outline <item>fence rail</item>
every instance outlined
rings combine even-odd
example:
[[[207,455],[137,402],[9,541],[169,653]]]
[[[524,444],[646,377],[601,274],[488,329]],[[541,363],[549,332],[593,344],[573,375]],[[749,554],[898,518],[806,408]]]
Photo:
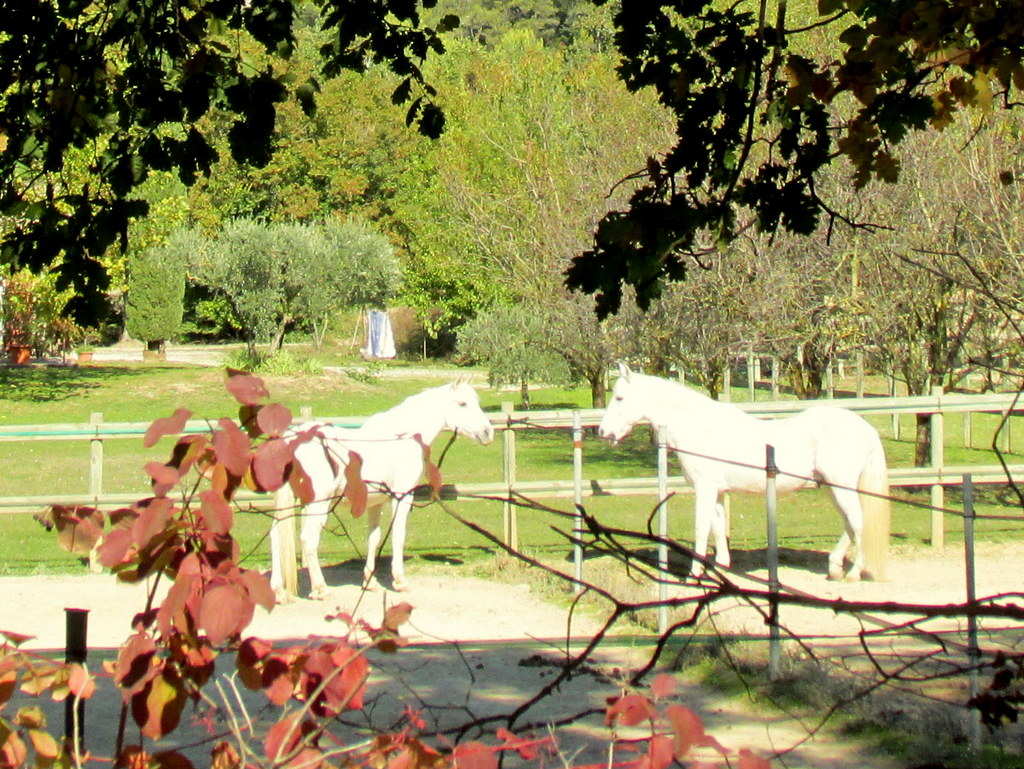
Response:
[[[847,398],[819,401],[867,415],[893,415],[895,435],[898,429],[896,420],[901,415],[928,414],[934,439],[932,461],[929,467],[890,467],[890,483],[894,486],[929,486],[932,490],[932,507],[941,510],[945,485],[958,485],[965,474],[970,474],[976,483],[1006,482],[1008,473],[1013,480],[1024,480],[1024,465],[946,466],[942,449],[945,437],[943,416],[950,413],[1024,415],[1024,407],[1015,394],[934,394],[927,396]],[[572,429],[575,424],[584,429],[597,427],[604,411],[595,409],[516,412],[507,404],[500,413],[492,414],[491,421],[497,431],[502,432],[502,481],[479,483],[446,484],[445,497],[520,495],[538,497],[567,497],[642,494],[658,494],[658,475],[628,478],[591,478],[520,481],[516,476],[516,433],[529,429]],[[23,512],[51,504],[89,504],[104,507],[121,506],[135,501],[141,493],[108,493],[103,490],[103,445],[108,440],[141,439],[149,423],[103,421],[102,414],[92,414],[89,422],[45,425],[0,426],[0,442],[85,440],[90,442],[89,488],[79,493],[0,497],[0,512]],[[760,417],[784,417],[809,407],[807,400],[733,403],[751,414]],[[317,417],[319,421],[358,427],[367,417]],[[507,541],[515,542],[514,509],[507,504],[505,533]],[[243,492],[239,500],[254,504],[272,504],[269,496]],[[942,545],[941,512],[933,517],[932,543]],[[183,430],[188,433],[209,431],[211,423],[192,419]],[[668,479],[668,490],[678,492],[690,490],[684,479],[674,475]],[[567,431],[566,453],[569,457],[574,447]],[[1004,443],[1008,443],[1009,420],[1003,424]],[[308,409],[303,410],[302,421],[312,418]]]

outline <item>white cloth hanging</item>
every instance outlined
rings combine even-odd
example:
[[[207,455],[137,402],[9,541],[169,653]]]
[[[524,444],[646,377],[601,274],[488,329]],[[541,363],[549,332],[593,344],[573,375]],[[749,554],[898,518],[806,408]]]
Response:
[[[389,315],[385,310],[372,310],[368,312],[367,335],[367,346],[361,351],[364,356],[369,358],[390,359],[396,357],[396,351],[393,333]]]

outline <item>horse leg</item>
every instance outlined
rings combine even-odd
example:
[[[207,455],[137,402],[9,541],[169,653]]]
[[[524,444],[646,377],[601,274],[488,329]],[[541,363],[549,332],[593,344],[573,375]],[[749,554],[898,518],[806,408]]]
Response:
[[[308,570],[310,581],[310,599],[321,600],[327,597],[329,593],[321,568],[318,555],[318,549],[322,531],[326,524],[330,502],[326,500],[319,500],[308,505],[303,512],[300,539],[303,561]]]
[[[698,579],[704,574],[704,565],[701,559],[706,556],[708,540],[716,514],[717,492],[713,486],[694,483],[695,507],[695,523],[694,554],[699,557],[693,560],[690,572],[691,578]]]
[[[404,549],[406,538],[408,518],[412,504],[412,494],[407,494],[395,500],[393,504],[392,533],[392,582],[394,591],[406,591],[409,587],[405,577],[404,564]]]
[[[275,516],[269,532],[271,564],[270,586],[274,593],[277,603],[282,604],[290,601],[292,597],[284,587],[283,580],[281,557],[280,534],[278,527],[280,522]]]
[[[367,543],[367,549],[363,577],[363,588],[369,590],[377,590],[380,586],[375,577],[377,551],[382,540],[381,521],[382,503],[367,507],[367,520],[369,528]]]
[[[863,516],[858,493],[852,488],[841,488],[837,485],[830,487],[834,501],[843,520],[844,530],[836,546],[829,555],[829,579],[839,580],[844,578],[843,570],[846,555],[852,543],[855,553],[853,562],[845,577],[848,581],[859,581],[862,577],[864,570],[863,539]]]
[[[711,532],[715,541],[715,554],[716,564],[724,568],[729,568],[731,564],[731,558],[729,550],[725,508],[720,497],[715,504],[711,528]]]

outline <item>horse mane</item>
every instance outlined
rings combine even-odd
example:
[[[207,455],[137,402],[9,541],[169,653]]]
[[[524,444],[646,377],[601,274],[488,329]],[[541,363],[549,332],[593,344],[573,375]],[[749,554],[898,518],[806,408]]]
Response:
[[[422,417],[423,408],[422,403],[431,399],[445,389],[469,384],[469,376],[461,375],[451,382],[426,389],[411,395],[392,407],[372,416],[364,422],[363,427],[369,426],[374,429],[380,425],[392,425],[408,411]]]
[[[680,399],[684,399],[687,406],[697,407],[709,403],[717,403],[710,396],[689,387],[680,382],[655,376],[632,372],[631,377],[641,377],[650,388],[651,394],[658,402],[668,406],[678,406]]]

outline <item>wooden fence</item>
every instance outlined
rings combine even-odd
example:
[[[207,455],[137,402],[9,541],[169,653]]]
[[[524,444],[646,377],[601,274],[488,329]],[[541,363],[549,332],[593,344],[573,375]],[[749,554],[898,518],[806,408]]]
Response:
[[[592,409],[516,413],[508,403],[491,420],[502,439],[502,481],[446,485],[445,496],[451,498],[474,496],[574,497],[580,500],[596,495],[658,494],[659,477],[607,478],[587,478],[583,470],[583,434],[600,422],[603,411]],[[938,547],[944,544],[943,522],[944,486],[960,484],[964,475],[970,474],[976,483],[991,483],[1024,479],[1024,464],[971,466],[952,466],[944,463],[944,446],[946,438],[944,416],[954,413],[965,413],[964,446],[970,445],[970,415],[981,413],[1024,415],[1024,403],[1019,413],[1017,397],[1012,394],[965,395],[936,392],[929,396],[846,398],[829,402],[865,415],[892,415],[894,437],[899,437],[899,416],[929,414],[933,438],[931,461],[929,467],[890,467],[890,483],[894,486],[930,486],[933,511],[931,542]],[[141,440],[148,423],[104,423],[101,414],[92,414],[89,423],[16,426],[0,426],[0,442],[37,441],[90,441],[88,489],[55,494],[0,497],[0,512],[33,511],[50,504],[86,504],[108,508],[130,504],[146,492],[108,493],[103,488],[104,445],[107,441],[128,439]],[[516,433],[533,428],[566,429],[566,455],[575,457],[573,478],[525,481],[517,478]],[[754,415],[762,417],[783,417],[809,407],[807,400],[738,403],[734,404]],[[505,502],[504,540],[513,547],[518,546],[514,504]],[[363,417],[317,417],[321,420],[352,427],[362,423]],[[688,491],[687,483],[678,475],[667,478],[667,491]],[[258,504],[272,504],[270,496],[244,493],[239,500]],[[999,435],[1004,449],[1010,449],[1010,420],[1005,418]],[[187,424],[184,432],[203,432],[210,429],[206,421],[192,421]],[[299,419],[306,420],[313,416],[304,408]]]

